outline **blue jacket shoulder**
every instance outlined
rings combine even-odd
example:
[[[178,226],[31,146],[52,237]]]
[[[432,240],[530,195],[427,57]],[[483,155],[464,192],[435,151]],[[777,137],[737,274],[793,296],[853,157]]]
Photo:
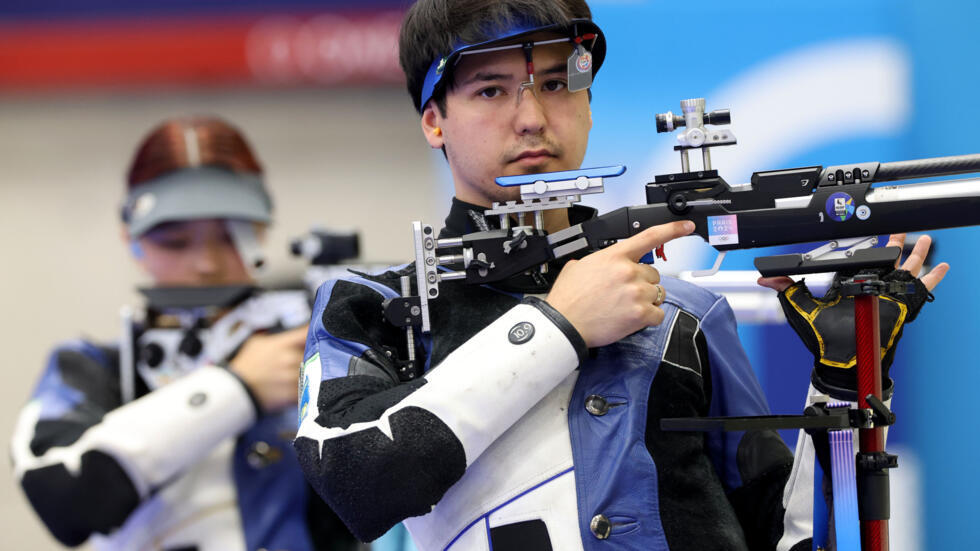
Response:
[[[694,316],[699,319],[703,319],[719,300],[724,299],[721,295],[692,283],[669,276],[662,276],[661,283],[667,293],[665,301]]]

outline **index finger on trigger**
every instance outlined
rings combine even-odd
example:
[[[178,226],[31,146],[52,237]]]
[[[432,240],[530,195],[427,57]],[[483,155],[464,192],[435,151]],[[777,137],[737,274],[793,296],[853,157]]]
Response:
[[[660,246],[674,239],[688,235],[695,230],[695,223],[686,220],[668,223],[651,227],[610,247],[618,252],[622,252],[632,260],[637,262],[646,254]]]

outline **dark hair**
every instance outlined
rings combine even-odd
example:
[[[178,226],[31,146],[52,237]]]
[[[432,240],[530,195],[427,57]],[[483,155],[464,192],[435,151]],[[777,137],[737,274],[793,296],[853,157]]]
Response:
[[[454,45],[459,42],[471,44],[489,40],[501,29],[508,27],[518,19],[543,26],[566,23],[573,19],[591,19],[591,10],[584,0],[419,0],[409,9],[401,26],[399,41],[399,60],[406,77],[408,90],[415,104],[421,112],[425,106],[419,104],[424,79],[433,61],[450,53]],[[445,117],[445,87],[438,87],[432,97]]]
[[[138,147],[127,176],[127,190],[170,172],[194,166],[212,166],[238,173],[262,174],[262,168],[243,135],[238,129],[220,118],[203,116],[167,119],[150,131]],[[197,144],[188,144],[189,138],[194,139]]]

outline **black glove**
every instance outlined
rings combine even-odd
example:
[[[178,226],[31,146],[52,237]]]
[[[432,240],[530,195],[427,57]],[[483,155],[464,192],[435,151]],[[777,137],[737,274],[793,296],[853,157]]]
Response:
[[[823,299],[814,298],[802,279],[779,294],[779,299],[788,321],[815,358],[814,369],[811,379],[816,389],[837,399],[852,401],[857,400],[856,343],[854,328],[854,298],[840,296],[841,277],[837,276]],[[886,282],[905,282],[911,292],[904,294],[881,294],[879,303],[882,382],[884,399],[890,397],[894,385],[888,373],[905,324],[914,320],[925,303],[934,299],[921,281],[904,270],[893,270],[880,278]]]

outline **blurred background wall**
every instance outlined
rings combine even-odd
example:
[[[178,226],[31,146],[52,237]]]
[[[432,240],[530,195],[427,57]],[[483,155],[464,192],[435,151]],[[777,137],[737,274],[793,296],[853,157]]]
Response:
[[[397,24],[406,2],[399,0],[165,0],[5,1],[0,2],[0,338],[6,358],[0,394],[0,441],[9,441],[17,410],[23,405],[53,343],[76,336],[115,339],[120,305],[140,301],[132,289],[142,281],[121,239],[117,214],[125,170],[138,140],[162,118],[186,113],[218,114],[239,125],[251,139],[265,167],[277,207],[267,282],[277,284],[300,281],[305,265],[287,255],[286,242],[314,225],[360,230],[363,260],[401,262],[411,256],[410,220],[442,221],[451,189],[441,157],[427,149],[396,65]],[[973,29],[980,7],[970,0],[826,2],[804,6],[762,1],[596,0],[590,3],[609,40],[610,55],[593,89],[594,129],[586,165],[628,164],[629,171],[591,204],[604,209],[643,202],[642,185],[655,174],[678,171],[672,136],[656,135],[653,117],[689,97],[707,97],[708,108],[730,108],[739,146],[714,153],[714,165],[730,183],[746,182],[753,171],[809,165],[892,160],[980,152],[980,136],[970,130],[980,109],[972,97],[977,87],[980,46]],[[980,475],[967,462],[979,452],[971,399],[980,379],[972,350],[980,292],[974,284],[976,229],[934,232],[941,259],[954,266],[936,298],[907,332],[893,373],[898,385],[894,406],[899,417],[888,444],[900,453],[901,468],[893,474],[893,549],[975,548],[980,541],[975,526]],[[776,413],[797,413],[805,390],[810,360],[794,335],[780,324],[742,323],[742,337]],[[5,469],[0,469],[0,549],[56,549]],[[693,240],[669,247],[667,272],[710,266],[711,250]],[[725,268],[749,269],[753,254],[731,254]]]

